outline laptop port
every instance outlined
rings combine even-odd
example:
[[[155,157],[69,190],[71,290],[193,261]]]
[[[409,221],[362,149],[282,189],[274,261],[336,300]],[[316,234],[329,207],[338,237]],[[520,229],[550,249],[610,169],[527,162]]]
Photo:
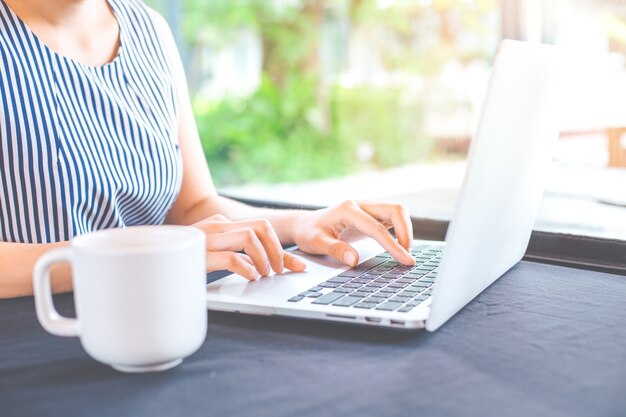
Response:
[[[404,327],[405,325],[405,321],[403,320],[397,320],[391,319],[390,322],[391,325],[400,326]]]
[[[352,316],[347,316],[335,314],[326,314],[326,316],[330,318],[334,318],[347,319],[356,320],[356,317]]]
[[[381,318],[369,317],[365,317],[366,322],[379,323],[383,320]]]

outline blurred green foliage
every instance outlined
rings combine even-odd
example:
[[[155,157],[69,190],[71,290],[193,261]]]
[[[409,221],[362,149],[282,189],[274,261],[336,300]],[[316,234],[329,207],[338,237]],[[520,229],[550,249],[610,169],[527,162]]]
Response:
[[[350,147],[333,132],[324,133],[315,124],[316,110],[315,103],[315,83],[305,78],[291,76],[285,82],[284,88],[280,89],[270,77],[264,76],[260,87],[250,98],[213,101],[197,98],[194,103],[194,109],[205,153],[214,177],[220,183],[292,181],[314,178],[320,178],[347,173],[353,168],[349,159]]]
[[[430,153],[433,142],[423,136],[422,129],[423,101],[401,88],[388,87],[384,89],[363,86],[352,88],[337,88],[335,103],[337,127],[342,144],[350,150],[352,157],[359,155],[359,150],[371,152],[371,158],[361,157],[360,167],[385,168],[396,166],[426,158]]]
[[[211,100],[199,94],[191,97],[204,151],[217,185],[250,182],[298,181],[346,174],[364,168],[383,168],[423,159],[429,156],[433,141],[421,134],[424,103],[399,87],[344,87],[336,80],[321,80],[320,47],[325,15],[329,9],[340,10],[353,28],[372,29],[383,26],[395,33],[395,40],[383,52],[382,60],[387,69],[399,68],[417,74],[437,74],[446,61],[460,54],[454,48],[454,37],[465,35],[464,28],[480,32],[482,23],[474,17],[493,7],[497,0],[435,0],[431,8],[412,1],[398,1],[391,7],[381,9],[376,0],[186,0],[182,5],[183,32],[187,52],[193,54],[198,47],[209,45],[217,48],[229,44],[242,28],[252,29],[260,38],[263,50],[262,81],[257,91],[248,97]],[[439,18],[438,42],[425,42],[424,46],[415,44],[415,22],[421,19],[429,22],[435,14]],[[167,0],[148,0],[147,3],[164,12]]]

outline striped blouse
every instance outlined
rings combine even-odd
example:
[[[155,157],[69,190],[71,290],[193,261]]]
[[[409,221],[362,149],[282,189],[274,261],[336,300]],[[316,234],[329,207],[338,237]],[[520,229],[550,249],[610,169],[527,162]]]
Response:
[[[108,0],[119,24],[121,45],[113,61],[103,66],[90,67],[60,55],[46,46],[4,2],[0,0],[0,242],[46,243],[67,240],[76,235],[100,229],[143,224],[161,224],[176,198],[181,187],[182,165],[177,136],[177,109],[171,69],[158,34],[144,5],[138,0]]]

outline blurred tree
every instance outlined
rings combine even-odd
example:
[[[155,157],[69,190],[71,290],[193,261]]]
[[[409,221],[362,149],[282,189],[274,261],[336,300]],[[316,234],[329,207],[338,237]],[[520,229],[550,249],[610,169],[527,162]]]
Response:
[[[498,6],[498,0],[432,0],[430,5],[410,0],[186,0],[184,4],[183,32],[189,55],[199,55],[209,47],[215,50],[232,44],[242,30],[251,30],[259,37],[262,48],[262,81],[257,91],[245,98],[226,98],[217,102],[201,95],[194,96],[194,106],[206,156],[218,183],[297,180],[345,174],[361,167],[381,168],[418,160],[428,155],[431,142],[423,135],[421,127],[424,100],[401,84],[377,86],[367,85],[345,86],[338,81],[341,74],[353,70],[349,59],[334,68],[337,73],[322,77],[321,47],[329,16],[347,23],[346,50],[358,48],[358,34],[371,42],[372,53],[380,58],[383,72],[409,74],[413,77],[436,77],[451,59],[463,62],[485,58],[490,54],[467,39],[493,37],[493,28],[485,17]],[[147,0],[154,5],[169,0]]]

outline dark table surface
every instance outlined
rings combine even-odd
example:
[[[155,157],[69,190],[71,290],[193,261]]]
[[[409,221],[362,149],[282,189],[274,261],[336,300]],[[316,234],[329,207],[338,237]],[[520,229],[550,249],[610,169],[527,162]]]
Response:
[[[36,320],[32,297],[0,301],[0,416],[352,416],[626,416],[626,277],[531,263],[521,262],[435,333],[410,333],[290,319],[254,317],[209,312],[207,340],[200,350],[173,370],[157,374],[131,375],[120,373],[87,357],[76,338],[61,338],[46,334]],[[61,312],[71,312],[73,303],[71,295],[54,297]]]

